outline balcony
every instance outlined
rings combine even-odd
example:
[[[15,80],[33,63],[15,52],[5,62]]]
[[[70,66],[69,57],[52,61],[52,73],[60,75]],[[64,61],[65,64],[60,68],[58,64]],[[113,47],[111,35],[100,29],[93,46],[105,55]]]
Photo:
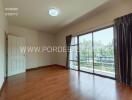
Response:
[[[80,64],[80,70],[84,71],[91,72],[93,73],[93,69],[94,71],[94,73],[99,74],[112,77],[115,77],[115,72],[114,61],[114,57],[95,57],[94,60],[94,69],[93,67],[93,58],[87,58],[87,60],[83,60],[83,62],[81,59]]]

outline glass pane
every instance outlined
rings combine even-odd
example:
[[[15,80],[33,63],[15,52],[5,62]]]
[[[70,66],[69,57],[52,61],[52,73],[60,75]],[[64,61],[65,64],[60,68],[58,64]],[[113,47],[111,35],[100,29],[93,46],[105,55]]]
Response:
[[[70,49],[70,60],[78,61],[76,60],[78,60],[77,51],[77,46],[71,46]]]
[[[88,33],[90,34],[83,35],[79,37],[79,43],[80,57],[80,70],[90,72],[94,73],[93,72],[93,61],[92,46],[92,33]]]
[[[107,76],[114,77],[115,75],[114,60],[114,55],[113,40],[113,27],[109,28],[99,31],[93,33],[94,43],[94,71],[95,73]]]
[[[72,39],[70,49],[70,54],[69,58],[70,62],[70,67],[71,69],[75,69],[78,70],[78,58],[77,45],[77,37],[72,37]]]
[[[72,45],[78,44],[77,43],[77,37],[72,37],[71,44]]]
[[[73,69],[78,70],[78,63],[74,61],[70,61],[70,68]]]

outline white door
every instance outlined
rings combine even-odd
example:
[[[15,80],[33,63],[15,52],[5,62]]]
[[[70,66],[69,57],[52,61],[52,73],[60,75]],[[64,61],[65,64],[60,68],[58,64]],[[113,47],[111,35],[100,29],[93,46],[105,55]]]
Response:
[[[24,53],[22,52],[21,52],[20,48],[25,46],[25,39],[21,37],[19,37],[8,35],[8,76],[10,76],[25,72],[26,70],[26,57]]]

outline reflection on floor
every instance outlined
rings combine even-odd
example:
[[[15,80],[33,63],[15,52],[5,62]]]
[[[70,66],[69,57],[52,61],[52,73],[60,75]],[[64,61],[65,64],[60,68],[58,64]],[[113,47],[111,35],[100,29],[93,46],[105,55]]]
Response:
[[[110,77],[115,78],[115,73],[113,72],[106,71],[104,70],[94,69],[94,73],[106,76]],[[93,73],[93,68],[91,67],[92,68],[84,67],[81,66],[80,69],[82,71]],[[76,66],[72,67],[74,68],[70,68],[73,69],[78,70],[78,67]]]

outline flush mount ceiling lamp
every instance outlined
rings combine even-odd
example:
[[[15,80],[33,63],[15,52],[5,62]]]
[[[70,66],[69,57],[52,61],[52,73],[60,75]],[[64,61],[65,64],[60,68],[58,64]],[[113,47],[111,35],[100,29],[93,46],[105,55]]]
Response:
[[[49,9],[49,15],[52,16],[58,16],[60,12],[59,11],[57,8],[53,8]]]

